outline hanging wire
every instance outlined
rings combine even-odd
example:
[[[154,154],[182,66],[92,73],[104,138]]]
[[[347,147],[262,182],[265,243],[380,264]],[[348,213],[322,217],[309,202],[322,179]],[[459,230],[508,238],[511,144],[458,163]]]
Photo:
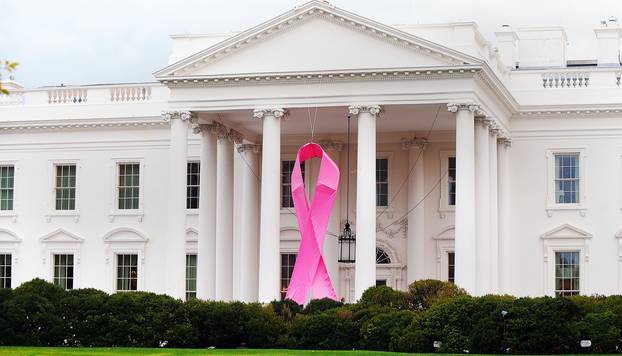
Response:
[[[388,209],[397,197],[407,182],[418,162],[421,158],[423,154],[423,150],[420,150],[415,160],[414,164],[410,168],[408,173],[404,180],[403,180],[395,193],[390,200],[387,205],[381,212],[377,214],[376,218],[378,218],[384,214]],[[435,117],[430,128],[427,132],[425,137],[429,137],[435,126],[439,116],[441,106],[439,105],[435,115]]]
[[[349,207],[350,185],[350,145],[351,121],[351,117],[349,114],[347,117],[347,165],[346,196],[346,223],[349,224]]]
[[[317,119],[317,115],[318,109],[316,106],[315,109],[313,120],[311,118],[311,114],[310,107],[307,107],[308,111],[308,117],[310,128],[311,133],[311,137],[310,142],[314,143],[314,135],[315,127]]]

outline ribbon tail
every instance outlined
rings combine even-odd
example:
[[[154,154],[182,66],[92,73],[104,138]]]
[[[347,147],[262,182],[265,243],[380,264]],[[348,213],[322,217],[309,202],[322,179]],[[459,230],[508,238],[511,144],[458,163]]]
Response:
[[[323,259],[320,255],[316,271],[312,284],[313,297],[318,299],[325,298],[329,298],[333,300],[338,300],[332,283],[325,264]]]

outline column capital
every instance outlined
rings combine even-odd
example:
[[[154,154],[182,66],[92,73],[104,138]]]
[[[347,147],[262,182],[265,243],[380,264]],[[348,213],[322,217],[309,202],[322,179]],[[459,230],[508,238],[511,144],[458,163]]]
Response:
[[[262,119],[266,116],[272,116],[278,119],[282,118],[287,114],[286,110],[282,108],[259,108],[253,110],[253,117],[258,119]]]
[[[402,149],[405,150],[409,150],[413,148],[416,148],[424,151],[428,144],[428,142],[426,138],[417,138],[415,137],[411,139],[405,139],[407,138],[402,139],[401,144]]]
[[[232,129],[230,129],[229,132],[228,137],[233,143],[238,144],[242,144],[243,140],[243,136],[239,131]]]
[[[355,105],[351,105],[348,107],[348,111],[350,115],[358,115],[361,113],[367,112],[375,116],[379,116],[382,111],[382,107],[380,105],[372,104],[359,104]]]
[[[475,122],[476,124],[480,124],[486,128],[493,129],[495,125],[494,121],[492,118],[485,116],[481,117],[475,117]]]
[[[512,144],[512,140],[508,137],[502,136],[498,138],[497,141],[499,144],[503,144],[506,148],[510,148]]]
[[[344,145],[343,142],[339,141],[334,141],[329,139],[327,140],[321,140],[319,143],[323,149],[328,150],[334,150],[340,152],[342,151]]]
[[[260,149],[261,149],[261,145],[257,144],[239,144],[237,147],[237,151],[240,153],[246,152],[259,153]]]
[[[198,124],[193,127],[193,133],[196,134],[215,134],[216,132],[216,125],[213,123],[209,124]]]
[[[454,113],[459,112],[457,111],[467,110],[474,113],[481,110],[479,105],[472,102],[458,102],[454,103],[448,103],[447,106],[448,111]]]
[[[169,122],[174,119],[179,119],[183,121],[189,121],[191,120],[193,116],[192,112],[188,111],[183,111],[171,110],[169,111],[162,111],[161,115],[162,119],[166,122]]]

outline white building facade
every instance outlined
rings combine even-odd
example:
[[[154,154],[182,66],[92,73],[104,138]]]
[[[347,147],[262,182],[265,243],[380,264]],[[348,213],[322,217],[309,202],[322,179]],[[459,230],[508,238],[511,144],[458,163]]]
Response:
[[[620,54],[622,31],[614,19],[594,30],[598,53],[594,60],[574,61],[566,59],[566,36],[563,28],[503,28],[490,43],[473,23],[406,26],[388,26],[315,0],[238,34],[174,36],[169,65],[155,73],[155,83],[50,87],[27,90],[12,82],[6,83],[12,94],[0,97],[0,287],[15,287],[38,276],[68,289],[92,287],[109,292],[141,290],[165,293],[175,297],[268,302],[283,297],[301,240],[289,190],[289,177],[298,148],[310,140],[321,144],[341,170],[341,180],[324,247],[324,259],[339,298],[355,302],[366,288],[382,283],[401,290],[417,279],[451,280],[474,295],[505,293],[519,296],[622,293],[622,92]],[[348,217],[356,234],[356,262],[339,264],[338,237]],[[307,194],[311,197],[319,168],[317,159],[303,164]],[[348,119],[352,125],[351,146],[346,145]]]

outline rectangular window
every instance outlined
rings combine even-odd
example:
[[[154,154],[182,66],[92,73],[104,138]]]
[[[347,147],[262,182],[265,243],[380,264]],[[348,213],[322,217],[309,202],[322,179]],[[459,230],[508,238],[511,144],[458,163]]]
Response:
[[[380,158],[376,160],[376,206],[388,206],[388,158]]]
[[[9,211],[13,210],[14,202],[14,166],[0,166],[0,211]]]
[[[130,209],[139,209],[139,193],[140,187],[139,183],[140,175],[140,165],[137,163],[124,163],[118,165],[118,184],[117,188],[118,192],[118,209],[123,210]]]
[[[555,204],[579,204],[579,189],[580,185],[579,168],[579,153],[565,153],[563,154],[555,154]]]
[[[578,295],[580,290],[580,270],[579,259],[580,253],[577,251],[573,251],[569,252],[555,252],[555,279],[556,277],[555,292],[555,296],[567,296]]]
[[[199,209],[199,200],[200,178],[200,162],[188,162],[187,165],[187,209]]]
[[[290,208],[294,207],[291,191],[291,175],[293,171],[295,164],[295,160],[283,160],[281,163],[281,208]],[[305,170],[305,165],[303,162],[301,165],[301,170],[304,182]]]
[[[453,283],[455,283],[455,252],[449,252],[447,253],[448,261],[447,269],[448,275],[448,282]]]
[[[74,258],[73,254],[54,254],[54,268],[53,283],[58,286],[66,290],[73,289],[74,265]]]
[[[55,210],[75,210],[76,184],[76,164],[63,164],[61,165],[56,165],[55,194]]]
[[[0,289],[11,288],[12,264],[12,254],[0,254]]]
[[[197,281],[197,254],[187,254],[186,257],[186,300],[196,299]]]
[[[117,257],[117,264],[116,287],[116,291],[137,291],[138,273],[138,254],[118,254]]]
[[[297,255],[296,253],[282,253],[281,256],[281,291],[280,289],[281,296],[281,300],[284,300],[286,295],[288,286],[292,275]]]
[[[376,285],[377,287],[380,286],[387,286],[387,280],[385,279],[377,279],[376,281]]]
[[[448,206],[455,206],[456,204],[456,157],[448,157],[448,167],[447,174],[448,178],[447,182],[448,184],[447,188],[448,196]]]

